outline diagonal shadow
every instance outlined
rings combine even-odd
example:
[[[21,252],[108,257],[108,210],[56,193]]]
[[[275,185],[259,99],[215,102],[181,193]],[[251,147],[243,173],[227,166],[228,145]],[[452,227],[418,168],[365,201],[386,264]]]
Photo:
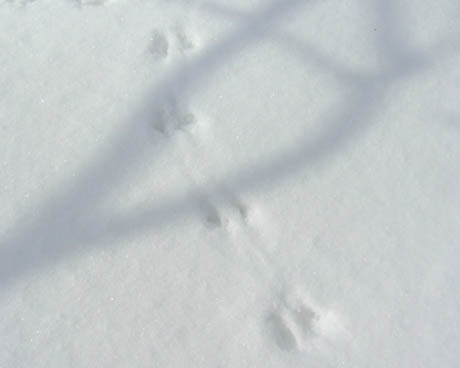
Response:
[[[243,24],[218,43],[209,47],[204,55],[195,61],[176,70],[155,88],[133,117],[128,121],[114,139],[113,147],[101,158],[96,158],[94,162],[88,166],[70,188],[48,200],[37,210],[39,217],[24,227],[20,222],[7,233],[8,238],[0,244],[0,285],[5,286],[10,284],[16,279],[34,270],[56,262],[61,258],[86,248],[95,241],[110,235],[104,227],[106,220],[93,215],[94,209],[109,194],[115,190],[117,185],[134,173],[139,164],[138,160],[152,145],[152,141],[147,141],[145,131],[149,126],[158,109],[167,101],[175,91],[189,92],[204,88],[211,75],[230,58],[236,56],[241,48],[255,44],[275,22],[307,3],[303,0],[284,1],[279,0],[268,3],[256,10],[258,20]],[[22,218],[21,222],[28,221]]]
[[[377,37],[376,41],[387,61],[387,65],[383,70],[368,74],[358,72],[334,60],[307,43],[275,29],[274,23],[302,5],[303,1],[281,1],[275,1],[251,14],[241,14],[225,9],[215,14],[237,17],[242,24],[236,31],[214,46],[198,60],[178,70],[157,86],[151,95],[152,102],[147,101],[118,134],[116,142],[104,158],[95,161],[72,187],[43,205],[39,211],[40,218],[25,227],[18,225],[10,231],[11,236],[0,248],[0,285],[7,286],[36,269],[42,268],[76,252],[102,242],[107,242],[142,230],[161,226],[176,218],[199,211],[202,203],[211,193],[219,193],[224,186],[241,193],[251,191],[262,183],[273,185],[314,163],[326,160],[350,143],[351,138],[363,133],[370,124],[379,102],[387,95],[390,88],[395,82],[431,67],[437,61],[448,56],[451,43],[441,43],[426,50],[414,50],[405,37],[397,37],[397,33],[403,33],[402,18],[395,15],[395,1],[387,1],[375,8],[382,31]],[[204,87],[211,73],[216,71],[228,58],[236,56],[242,47],[254,44],[263,38],[269,39],[298,57],[301,63],[311,63],[331,74],[350,89],[343,104],[335,114],[323,118],[320,124],[325,127],[311,144],[305,138],[300,139],[297,147],[281,154],[277,158],[258,163],[219,180],[215,184],[199,190],[192,190],[182,196],[167,200],[157,201],[143,210],[128,211],[120,215],[93,215],[93,209],[124,180],[128,180],[138,164],[139,159],[151,145],[144,133],[156,111],[176,90],[192,92]],[[433,50],[443,50],[443,55],[433,58]]]
[[[416,72],[420,72],[432,66],[435,61],[431,56],[435,49],[440,60],[448,53],[451,44],[441,44],[430,47],[425,53],[409,52],[410,46],[403,45],[400,39],[394,36],[388,38],[384,33],[380,38],[380,43],[387,54],[391,55],[387,68],[380,72],[368,75],[354,71],[323,55],[318,51],[304,42],[278,32],[279,36],[274,38],[285,42],[280,42],[281,47],[290,48],[293,54],[297,53],[303,62],[308,61],[326,69],[340,81],[359,91],[349,96],[344,107],[336,114],[330,118],[324,118],[321,125],[328,127],[316,139],[313,144],[299,144],[299,148],[279,155],[277,159],[259,163],[255,166],[240,171],[206,188],[206,194],[219,193],[222,187],[231,187],[240,193],[248,192],[256,185],[267,182],[274,184],[278,181],[311,163],[327,159],[346,144],[354,134],[362,133],[371,120],[372,115],[376,110],[378,102],[384,98],[391,86],[399,80],[407,77]],[[143,211],[136,210],[137,214],[128,214],[112,219],[112,232],[117,236],[135,229],[144,228],[149,228],[153,223],[158,224],[165,214],[174,214],[181,211],[184,215],[194,211],[202,200],[203,192],[198,190],[190,192],[177,200],[153,206]],[[382,23],[386,22],[389,17],[385,14],[395,12],[387,11],[382,17]],[[251,22],[251,15],[244,21]],[[386,3],[386,9],[391,5],[390,1]],[[167,216],[162,221],[169,221]],[[195,202],[186,200],[194,198]],[[226,9],[224,14],[230,14]],[[190,206],[183,206],[186,202]],[[237,17],[242,17],[240,12]],[[404,50],[403,55],[399,50]],[[391,33],[393,29],[390,25]]]

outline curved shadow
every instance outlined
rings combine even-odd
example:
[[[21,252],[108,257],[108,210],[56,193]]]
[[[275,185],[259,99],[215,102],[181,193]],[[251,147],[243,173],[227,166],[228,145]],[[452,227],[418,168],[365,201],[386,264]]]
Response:
[[[431,67],[433,63],[449,53],[451,46],[448,42],[443,55],[432,56],[432,50],[421,52],[401,43],[394,31],[402,28],[392,23],[394,1],[387,1],[388,10],[379,9],[383,35],[378,36],[376,41],[388,59],[388,67],[374,74],[358,73],[326,56],[312,46],[274,29],[273,24],[284,16],[299,9],[305,2],[300,0],[291,1],[277,0],[250,15],[239,15],[242,27],[213,46],[200,58],[176,71],[157,86],[138,111],[117,134],[112,148],[101,158],[97,158],[84,171],[71,187],[45,202],[38,211],[39,217],[27,225],[18,224],[9,231],[10,236],[0,244],[0,285],[6,287],[33,271],[54,263],[65,257],[78,253],[93,246],[98,246],[135,232],[162,226],[174,219],[199,211],[207,196],[213,193],[220,193],[223,187],[229,187],[238,192],[249,192],[263,183],[274,185],[313,163],[328,159],[351,142],[351,138],[363,133],[369,125],[379,103],[396,81]],[[247,167],[217,181],[212,185],[171,199],[157,201],[148,208],[118,215],[94,213],[94,208],[124,180],[128,180],[139,164],[139,160],[152,146],[152,142],[146,138],[145,132],[157,110],[166,102],[175,91],[192,92],[204,87],[210,76],[231,56],[236,56],[241,47],[257,43],[263,37],[269,37],[298,57],[300,62],[313,64],[329,72],[349,88],[349,93],[341,108],[333,116],[324,117],[320,123],[325,127],[311,144],[311,139],[301,139],[296,148],[281,154],[276,158]]]

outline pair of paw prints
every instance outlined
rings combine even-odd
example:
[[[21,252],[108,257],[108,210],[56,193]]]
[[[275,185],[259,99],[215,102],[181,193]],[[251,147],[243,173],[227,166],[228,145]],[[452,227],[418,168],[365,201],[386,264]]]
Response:
[[[152,56],[154,60],[158,61],[162,60],[167,59],[174,49],[184,53],[192,50],[195,46],[194,38],[190,34],[186,32],[180,27],[176,27],[172,32],[166,32],[156,29],[152,32],[150,40],[149,51]]]
[[[156,111],[153,121],[153,127],[156,132],[166,137],[171,137],[177,132],[181,131],[185,132],[190,131],[197,125],[197,117],[191,112],[180,108],[174,103],[166,103]]]
[[[231,198],[226,198],[217,205],[208,201],[203,201],[201,206],[205,214],[205,222],[208,227],[215,228],[230,227],[238,223],[248,224],[254,220],[256,215],[256,209],[242,201],[232,196]]]
[[[339,328],[340,324],[336,315],[330,311],[324,311],[306,298],[301,296],[292,296],[287,299],[283,298],[278,301],[276,307],[268,315],[266,320],[273,342],[283,351],[296,351],[308,350],[321,347],[322,342],[336,334]]]

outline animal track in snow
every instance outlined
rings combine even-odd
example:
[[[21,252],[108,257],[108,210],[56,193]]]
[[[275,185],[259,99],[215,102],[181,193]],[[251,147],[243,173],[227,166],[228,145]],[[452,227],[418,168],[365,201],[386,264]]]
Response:
[[[254,209],[233,196],[226,198],[220,203],[219,208],[213,204],[209,202],[204,206],[205,212],[206,223],[214,227],[229,226],[233,223],[244,222],[242,223],[248,224],[251,220],[254,213]]]
[[[267,321],[271,330],[274,340],[276,344],[279,348],[283,350],[288,351],[294,350],[297,346],[297,341],[295,336],[290,327],[286,323],[283,317],[280,313],[273,313],[268,316]]]
[[[195,115],[191,113],[187,113],[179,115],[171,115],[170,112],[162,110],[159,114],[156,122],[154,126],[157,131],[161,134],[165,136],[172,136],[175,132],[180,130],[184,131],[188,128],[196,124],[196,119]]]
[[[191,50],[195,47],[195,43],[187,32],[180,26],[176,26],[174,33],[180,50],[185,52]]]
[[[155,114],[153,120],[153,126],[156,131],[162,135],[168,137],[179,131],[190,131],[197,123],[197,119],[194,113],[181,109],[173,98],[159,108]]]
[[[211,227],[221,227],[223,224],[223,219],[220,214],[216,207],[211,203],[206,201],[203,201],[201,205],[205,213],[205,220],[207,225]]]
[[[180,26],[176,26],[171,32],[163,32],[156,28],[152,33],[150,40],[149,52],[156,61],[164,60],[178,51],[182,54],[191,50],[195,47],[195,43],[190,35]]]
[[[308,341],[312,339],[317,335],[316,326],[319,320],[320,316],[310,305],[299,303],[294,305],[284,304],[278,307],[276,311],[271,312],[267,320],[275,341],[278,347],[283,350],[290,351],[296,349],[302,349]]]
[[[295,296],[285,300],[280,300],[275,309],[268,316],[266,321],[274,341],[279,348],[284,351],[303,350],[308,350],[314,348],[320,348],[325,339],[331,337],[336,333],[340,326],[339,320],[335,314],[329,311],[323,311],[305,298]]]
[[[154,30],[152,33],[151,38],[150,45],[149,49],[151,54],[154,58],[156,60],[160,60],[165,59],[168,55],[169,47],[169,43],[165,34],[162,32],[158,30]]]

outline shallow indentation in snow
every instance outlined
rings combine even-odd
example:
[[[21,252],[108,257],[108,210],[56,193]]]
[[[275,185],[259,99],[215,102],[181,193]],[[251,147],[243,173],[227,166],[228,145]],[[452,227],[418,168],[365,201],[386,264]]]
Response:
[[[249,205],[233,195],[226,192],[217,205],[207,201],[203,207],[205,214],[206,222],[211,225],[220,227],[225,225],[229,230],[239,224],[240,224],[249,226],[255,211]]]
[[[284,303],[274,311],[270,313],[267,322],[270,328],[275,342],[280,349],[289,351],[295,349],[302,349],[314,338],[318,336],[317,326],[320,319],[319,313],[310,305],[306,304],[299,300],[295,305],[288,302]]]
[[[182,26],[179,25],[175,27],[174,33],[176,37],[178,44],[179,49],[184,52],[189,51],[195,48],[195,42],[193,38],[188,32],[186,32]]]
[[[324,310],[303,296],[299,295],[292,295],[286,298],[280,298],[275,308],[268,315],[266,320],[272,339],[279,349],[286,351],[319,349],[323,346],[325,341],[333,337],[338,333],[340,324],[336,314],[330,311]]]
[[[168,55],[169,49],[169,43],[165,34],[159,30],[154,30],[152,33],[149,50],[151,54],[155,60],[161,60],[165,59]]]
[[[153,117],[153,121],[152,123],[155,130],[162,135],[168,138],[179,131],[188,132],[199,122],[195,114],[185,109],[180,108],[175,98],[171,98],[158,108]]]

